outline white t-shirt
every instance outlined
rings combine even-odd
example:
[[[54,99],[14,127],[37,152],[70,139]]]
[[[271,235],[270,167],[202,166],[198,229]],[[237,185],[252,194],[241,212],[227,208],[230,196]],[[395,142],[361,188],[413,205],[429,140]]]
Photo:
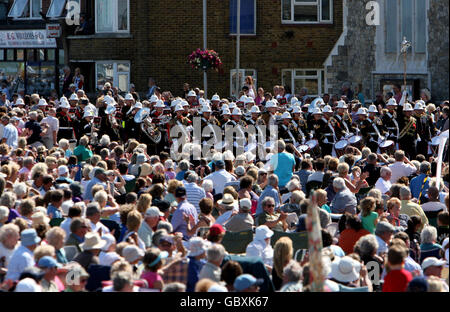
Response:
[[[386,194],[390,189],[392,185],[390,181],[387,181],[380,177],[377,181],[375,185],[375,188],[381,191],[382,194]]]
[[[391,179],[390,178],[391,183],[396,183],[398,179],[404,176],[408,177],[417,171],[417,169],[414,165],[403,163],[405,162],[396,162],[388,166],[390,168],[392,172]]]
[[[41,122],[42,125],[42,123],[46,123],[49,125],[49,129],[47,134],[43,137],[45,138],[49,138],[53,139],[53,132],[59,130],[59,121],[57,118],[50,116],[46,116],[48,117],[43,118]]]

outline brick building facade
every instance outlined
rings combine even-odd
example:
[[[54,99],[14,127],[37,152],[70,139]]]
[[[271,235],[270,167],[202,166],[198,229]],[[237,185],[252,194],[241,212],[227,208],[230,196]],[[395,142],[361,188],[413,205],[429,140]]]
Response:
[[[333,94],[339,93],[343,81],[350,81],[354,86],[361,84],[366,101],[370,102],[378,91],[387,91],[391,85],[402,81],[402,63],[397,50],[403,34],[411,36],[414,48],[408,55],[408,83],[416,96],[421,88],[428,87],[436,101],[448,98],[448,13],[449,2],[445,0],[377,0],[380,11],[380,24],[375,26],[366,25],[367,0],[319,0],[302,4],[293,0],[241,0],[240,75],[253,75],[258,85],[268,91],[276,84],[288,85],[295,94],[302,87],[307,87],[309,95],[321,95],[326,92]],[[192,86],[203,87],[203,73],[194,70],[186,63],[188,55],[194,50],[203,46],[203,23],[202,0],[168,1],[122,0],[0,0],[0,32],[15,30],[45,30],[47,23],[60,23],[63,34],[47,47],[32,46],[21,49],[4,47],[0,39],[0,70],[14,71],[13,65],[26,74],[16,76],[41,77],[25,70],[29,64],[39,61],[38,72],[50,62],[54,69],[47,72],[48,85],[38,88],[28,88],[26,92],[53,89],[60,91],[62,67],[65,63],[73,69],[79,67],[86,78],[85,90],[91,95],[109,79],[126,92],[132,82],[140,93],[145,94],[149,77],[153,77],[162,90],[170,90],[176,95],[181,95],[183,83],[187,82]],[[236,59],[236,36],[231,33],[236,31],[236,0],[219,1],[208,0],[207,5],[207,48],[216,50],[222,58],[223,68],[218,72],[208,71],[208,96],[217,93],[226,98],[234,92]],[[79,5],[89,24],[85,33],[74,34],[76,26],[68,26],[64,18],[74,12],[63,9],[68,2]],[[22,16],[10,17],[16,3],[29,3],[38,10],[26,7]],[[32,14],[46,16],[47,21],[37,16],[31,18],[24,15],[29,8]],[[413,25],[411,29],[406,29],[406,25]],[[43,52],[46,57],[38,59]],[[49,18],[49,12],[55,13]]]
[[[187,82],[194,86],[203,87],[203,76],[201,72],[192,70],[186,62],[189,54],[203,45],[202,0],[187,0],[182,3],[171,1],[130,1],[130,33],[97,34],[86,36],[66,36],[67,61],[71,62],[71,66],[78,66],[85,62],[92,64],[84,67],[90,77],[95,77],[93,62],[102,61],[130,61],[130,82],[135,84],[138,91],[146,91],[148,78],[153,76],[162,90],[171,90],[176,94],[181,94],[183,83]],[[328,23],[287,24],[281,18],[282,9],[280,0],[257,0],[255,10],[256,26],[254,35],[242,35],[240,42],[240,69],[250,69],[257,79],[257,86],[269,90],[276,84],[281,84],[283,69],[311,69],[324,70],[323,64],[340,35],[342,31],[342,0],[332,0],[332,21]],[[218,52],[223,62],[223,68],[218,72],[208,71],[208,84],[209,96],[216,92],[223,96],[230,96],[230,72],[236,67],[236,37],[230,34],[230,1],[207,1],[207,36],[208,48]],[[323,82],[317,80],[311,84],[312,94],[324,92]],[[287,78],[284,84],[293,84]],[[322,85],[318,91],[318,83]]]

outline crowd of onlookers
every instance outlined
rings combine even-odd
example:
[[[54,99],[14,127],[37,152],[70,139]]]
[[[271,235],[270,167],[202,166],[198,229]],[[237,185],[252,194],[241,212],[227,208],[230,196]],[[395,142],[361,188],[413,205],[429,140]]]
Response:
[[[437,292],[448,291],[449,231],[449,165],[444,161],[438,177],[438,160],[423,154],[409,160],[401,149],[391,155],[375,153],[368,148],[347,147],[343,156],[311,159],[295,153],[292,145],[278,140],[271,151],[273,155],[267,163],[257,162],[247,154],[235,156],[228,152],[216,152],[209,158],[195,160],[186,155],[173,160],[167,152],[149,156],[147,146],[131,138],[124,144],[113,142],[105,134],[94,147],[84,135],[74,147],[63,138],[49,149],[42,145],[35,147],[20,133],[11,145],[9,135],[4,135],[0,150],[0,286],[2,291],[31,292],[132,291],[201,292],[263,291],[302,292],[312,291],[312,275],[316,266],[308,252],[307,210],[314,202],[319,216],[322,238],[323,290],[334,292]],[[26,132],[29,126],[21,125],[23,116],[3,114],[3,132],[14,133],[12,127]],[[28,116],[33,124],[36,116],[31,111]]]

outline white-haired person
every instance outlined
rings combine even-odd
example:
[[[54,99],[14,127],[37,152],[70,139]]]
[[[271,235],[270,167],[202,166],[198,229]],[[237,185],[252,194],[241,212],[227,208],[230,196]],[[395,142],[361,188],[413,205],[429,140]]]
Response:
[[[20,230],[18,226],[14,224],[8,224],[0,227],[0,275],[6,274],[7,270],[5,269],[8,267],[9,261],[12,256],[14,252],[19,246]]]
[[[425,226],[421,233],[421,240],[420,251],[421,251],[420,260],[421,264],[425,258],[431,257],[435,257],[439,259],[442,257],[440,253],[442,246],[436,243],[437,241],[437,229],[432,226]]]
[[[388,194],[392,185],[391,180],[392,170],[388,167],[382,167],[380,170],[380,178],[376,181],[375,186],[376,189],[380,190],[383,195]]]
[[[66,139],[61,139],[58,144],[59,148],[60,148],[64,151],[64,155],[66,158],[70,158],[68,157],[72,156],[72,151],[70,149],[70,144],[68,140]]]
[[[80,140],[78,146],[74,149],[73,154],[73,155],[77,156],[78,164],[82,162],[86,161],[92,157],[93,156],[93,152],[89,149],[89,139],[87,136],[83,136]]]
[[[284,204],[288,202],[294,191],[302,191],[301,184],[299,179],[298,176],[294,175],[292,179],[286,184],[286,187],[288,191],[288,193],[283,194],[281,197],[281,203]]]
[[[199,280],[206,278],[210,279],[216,282],[221,282],[221,265],[225,256],[226,252],[224,247],[220,244],[213,244],[206,250],[206,256],[207,262],[203,266],[198,276]]]
[[[176,175],[174,168],[175,168],[174,163],[172,159],[167,159],[164,163],[164,169],[165,169],[164,173],[166,180],[167,181],[171,181],[169,180],[175,179]]]
[[[357,211],[357,201],[355,195],[347,188],[345,180],[342,178],[335,178],[333,181],[333,188],[336,194],[331,203],[331,209],[332,213],[337,214],[349,213],[355,215]]]
[[[214,190],[213,182],[210,180],[203,180],[202,185],[203,188],[205,192],[206,198],[208,198],[212,200],[214,200],[214,196],[212,194],[213,188]]]

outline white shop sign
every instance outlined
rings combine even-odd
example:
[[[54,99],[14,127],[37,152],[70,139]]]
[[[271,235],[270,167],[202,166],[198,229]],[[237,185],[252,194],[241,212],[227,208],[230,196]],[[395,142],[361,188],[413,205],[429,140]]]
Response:
[[[47,29],[41,30],[16,30],[0,31],[0,48],[57,48],[56,39],[54,38],[47,38]]]

